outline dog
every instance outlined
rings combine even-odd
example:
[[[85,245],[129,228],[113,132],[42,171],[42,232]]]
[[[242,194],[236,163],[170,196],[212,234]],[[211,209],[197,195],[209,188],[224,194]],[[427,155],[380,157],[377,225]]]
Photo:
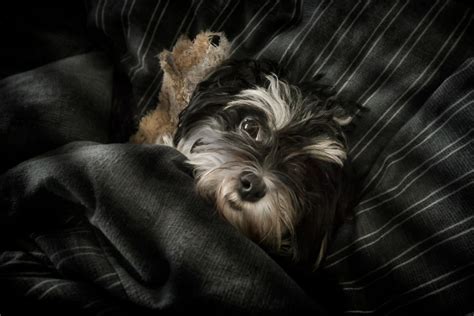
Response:
[[[271,61],[246,60],[227,60],[197,86],[187,107],[181,112],[173,144],[187,159],[194,171],[198,193],[215,206],[220,215],[244,234],[272,253],[285,256],[296,262],[303,262],[316,269],[320,264],[333,231],[347,216],[351,203],[350,163],[347,154],[345,128],[351,123],[355,109],[354,105],[333,100],[329,87],[316,83],[291,84],[284,70]]]

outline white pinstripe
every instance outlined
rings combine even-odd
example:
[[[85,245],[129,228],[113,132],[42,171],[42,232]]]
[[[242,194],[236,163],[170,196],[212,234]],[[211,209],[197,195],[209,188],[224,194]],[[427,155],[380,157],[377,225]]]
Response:
[[[101,249],[97,247],[87,246],[76,246],[78,247],[74,247],[61,250],[54,253],[55,254],[50,255],[51,259],[56,256],[60,254],[74,250],[83,249],[91,249],[101,251]]]
[[[441,280],[466,268],[470,266],[474,265],[474,262],[470,262],[466,264],[449,272],[443,274],[431,280],[421,284],[411,289],[400,294],[396,297],[393,297],[390,299],[381,304],[374,309],[372,310],[348,310],[344,312],[346,313],[350,313],[365,314],[374,313],[380,309],[396,299],[398,299],[403,296],[415,291],[419,289]]]
[[[27,296],[31,293],[36,289],[43,285],[44,284],[52,282],[55,282],[59,280],[53,279],[48,279],[43,281],[42,281],[32,287],[26,292],[25,296]]]
[[[374,283],[390,274],[397,269],[406,265],[413,261],[414,261],[422,256],[426,253],[443,244],[447,243],[447,242],[463,236],[470,232],[474,231],[474,228],[470,228],[447,238],[431,246],[419,253],[415,256],[393,267],[385,273],[373,280],[371,282],[364,286],[351,288],[343,288],[343,290],[362,290]]]
[[[196,9],[194,10],[192,18],[186,29],[185,33],[188,34],[191,27],[198,13],[198,11],[204,0],[200,0],[200,1],[196,7]]]
[[[93,301],[92,301],[81,307],[82,309],[86,309],[89,308],[95,304],[100,302],[104,302],[103,301],[102,299],[98,299]]]
[[[0,268],[2,268],[6,266],[18,264],[27,264],[38,265],[42,265],[36,261],[24,260],[17,260],[11,261],[11,260],[5,263],[0,265]]]
[[[225,11],[232,1],[232,0],[230,2],[225,5],[221,12],[212,22],[208,29],[211,30],[212,30],[212,29],[216,23],[220,18],[222,14],[224,14]]]
[[[364,97],[372,88],[389,68],[413,37],[418,33],[418,29],[423,25],[425,21],[431,13],[438,5],[441,0],[437,0],[435,4],[430,8],[419,22],[415,28],[406,39],[403,44],[392,57],[374,81],[358,99],[356,103],[360,103]],[[416,39],[409,48],[401,60],[393,69],[390,76],[398,69],[401,64],[410,53],[413,49],[430,27],[449,2],[449,0],[443,4],[424,28]],[[379,86],[381,86],[386,82],[384,82]]]
[[[392,57],[385,67],[373,82],[358,99],[356,102],[361,103],[366,94],[377,84],[379,80],[391,66],[398,57],[405,47],[410,41],[415,34],[417,34],[418,30],[431,13],[438,5],[440,1],[438,0],[436,2],[430,9],[423,17],[411,33],[403,44]],[[392,67],[391,71],[387,77],[378,87],[372,94],[363,104],[364,106],[367,104],[367,100],[370,100],[372,95],[374,95],[392,76],[409,55],[413,49],[418,43],[447,5],[450,2],[448,1],[442,5],[431,19],[425,26],[421,32],[399,61],[396,66]],[[352,151],[359,146],[362,141],[362,139],[352,146],[351,151]]]
[[[409,172],[405,176],[398,184],[391,188],[387,190],[360,202],[359,206],[360,205],[365,204],[382,196],[394,191],[400,187],[404,182],[408,178],[417,171],[421,169],[424,165],[441,155],[450,148],[454,146],[465,138],[469,138],[469,135],[472,133],[473,129],[470,129],[468,132],[454,142],[451,143],[425,161],[417,167]],[[420,178],[425,174],[433,167],[437,165],[448,158],[452,155],[465,147],[474,141],[474,139],[471,139],[463,145],[450,152],[450,153],[444,156],[439,160],[435,161],[431,164],[419,174],[415,177],[401,190],[396,194],[372,206],[365,208],[355,214],[358,216],[387,202],[397,197],[407,190],[414,182]]]
[[[108,35],[106,31],[105,20],[105,9],[107,4],[107,0],[104,0],[104,3],[102,8],[101,17],[101,21],[102,29],[104,33],[104,34]]]
[[[143,48],[148,33],[155,18],[155,16],[161,4],[161,0],[158,0],[158,1],[152,13],[150,20],[149,20],[146,28],[141,41],[137,50],[136,55],[138,62],[138,64],[133,67],[129,70],[129,74],[131,74],[137,68],[141,66],[140,62],[141,60],[140,55],[141,57],[141,51]]]
[[[218,30],[222,30],[223,27],[227,21],[236,9],[240,3],[241,0],[237,0],[236,2],[235,0],[235,4],[234,6],[226,17],[221,23],[217,29]]]
[[[130,25],[131,25],[130,23],[130,19],[131,13],[135,5],[136,1],[137,0],[133,0],[128,12],[127,17],[127,40],[129,40],[130,36],[130,28],[131,30]]]
[[[327,259],[329,259],[340,253],[355,244],[363,240],[380,232],[395,220],[403,215],[413,208],[424,202],[432,197],[446,188],[472,174],[474,171],[473,169],[465,174],[455,179],[441,187],[432,192],[428,195],[422,199],[406,208],[393,217],[387,222],[376,230],[363,236],[360,236],[359,238],[348,245],[343,247],[342,248],[327,256]],[[418,213],[414,214],[415,215]]]
[[[183,18],[181,23],[174,36],[172,41],[170,43],[169,49],[170,51],[177,40],[178,37],[181,33],[182,27],[183,29],[184,24],[188,18],[190,13],[191,13],[193,7],[194,1],[192,1],[185,14],[185,17]]]
[[[360,48],[359,52],[353,59],[351,63],[342,74],[339,78],[333,85],[334,87],[337,86],[365,49],[365,48],[369,43],[373,43],[362,59],[349,77],[339,89],[336,93],[337,97],[340,93],[351,80],[361,66],[383,37],[387,31],[392,25],[398,17],[408,4],[410,0],[406,0],[406,1],[387,25],[382,31],[376,40],[372,41],[373,36],[375,36],[378,32],[378,30],[386,20],[400,3],[398,0],[395,4],[388,12],[374,30],[363,46]]]
[[[24,251],[16,250],[12,250],[10,251],[6,251],[2,252],[0,256],[0,260],[1,260],[6,257],[19,257],[27,255],[45,255],[41,252],[35,251]]]
[[[96,283],[101,280],[105,279],[111,276],[117,276],[117,273],[114,272],[108,273],[97,278],[92,282]]]
[[[332,49],[321,64],[319,66],[313,73],[312,78],[314,78],[321,70],[326,64],[333,55],[335,51],[347,34],[352,28],[356,22],[367,8],[371,1],[367,1],[362,9],[358,12],[357,16],[353,19],[351,23],[344,32],[338,39],[336,43]]]
[[[52,286],[49,288],[38,297],[38,301],[39,300],[43,299],[46,295],[58,287],[61,286],[65,285],[69,285],[71,283],[69,282],[63,282]]]
[[[317,7],[315,9],[309,19],[307,23],[301,29],[298,33],[291,41],[287,46],[285,50],[281,56],[278,62],[279,63],[281,64],[284,58],[297,39],[304,33],[308,26],[310,26],[309,31],[308,29],[307,34],[314,26],[323,14],[327,8],[331,6],[332,2],[331,0],[330,0],[328,5],[324,10],[324,11],[320,13],[318,17],[314,20],[315,15],[319,12],[320,7],[323,5],[324,1],[321,1]],[[295,50],[299,50],[298,49],[301,44],[303,40],[301,40],[299,45]],[[284,63],[288,65],[289,62]]]
[[[210,25],[208,29],[212,31],[214,30],[213,28],[215,24],[221,17],[227,9],[229,5],[234,1],[230,0],[226,3],[226,5],[221,9],[219,14],[214,20],[212,24]],[[219,31],[218,29],[214,31]]]
[[[296,11],[297,6],[295,5],[293,9],[293,11],[291,17],[288,22],[280,26],[274,34],[274,35],[271,41],[268,42],[260,51],[256,56],[255,58],[258,59],[260,58],[264,51],[266,51],[271,44],[281,35],[281,31],[290,25],[294,18],[297,10]],[[301,0],[301,8],[303,5],[304,0]]]
[[[322,56],[336,37],[337,36],[339,32],[347,22],[349,18],[352,14],[359,6],[362,3],[361,0],[358,0],[356,4],[354,6],[349,12],[339,26],[334,32],[332,36],[325,46],[314,60],[312,64],[308,67],[306,71],[302,76],[300,80],[300,82],[304,81],[309,72],[319,61]]]
[[[62,233],[61,236],[70,235],[78,233],[91,233],[91,231],[87,230],[83,230],[77,229],[79,230],[75,230],[67,231]],[[52,235],[48,234],[46,234],[34,236],[36,234],[31,234],[31,238],[35,239],[35,240],[37,239],[49,237],[53,237]],[[53,236],[56,237],[58,236]]]
[[[255,19],[259,16],[261,11],[271,2],[267,0],[263,6],[262,4],[262,6],[250,20],[245,27],[232,41],[232,48],[230,54],[230,56],[232,56],[248,38],[252,35],[255,30],[265,19],[278,4],[279,4],[280,0],[276,0],[272,7],[264,14],[252,29],[250,32],[247,31],[253,23]],[[244,35],[245,34],[246,34],[245,38],[239,42],[238,39]],[[235,43],[238,43],[237,46],[234,46]]]
[[[128,0],[125,0],[121,10],[120,16],[122,28],[123,36],[125,40],[126,38],[126,29],[125,24],[126,24],[124,20],[125,14],[124,15],[128,2]]]
[[[133,57],[127,52],[129,51],[127,51],[120,60],[120,63],[123,63],[127,60],[131,59]]]
[[[66,224],[70,223],[72,220],[76,218],[76,216],[74,215],[72,215],[68,217],[64,222]]]
[[[454,191],[438,199],[414,213],[397,224],[393,226],[388,230],[373,241],[363,245],[356,249],[351,253],[325,266],[325,268],[329,268],[334,266],[343,261],[357,252],[375,244],[404,223],[413,217],[423,212],[442,201],[457,193],[463,189],[473,184],[474,184],[474,181],[471,181],[466,184],[462,186]],[[472,173],[473,169],[468,173]],[[402,212],[405,213],[408,209]]]
[[[273,6],[269,9],[255,26],[246,36],[240,43],[240,44],[231,51],[231,55],[233,55],[248,39],[255,31],[260,25],[274,9],[274,8],[279,4],[280,0],[277,0]]]
[[[436,294],[445,290],[449,288],[465,281],[473,277],[474,275],[474,274],[471,274],[465,277],[440,288],[426,294],[422,296],[412,300],[389,311],[386,315],[388,315],[401,308],[418,301],[423,299],[434,294]]]
[[[164,15],[165,14],[169,4],[170,0],[166,0],[166,3],[156,23],[148,43],[147,47],[145,51],[141,57],[139,64],[141,66],[134,70],[130,80],[133,81],[138,72],[144,69],[145,65],[145,59],[153,42],[156,33]]]
[[[460,69],[455,72],[448,77],[451,78],[459,74],[467,69],[472,65],[474,61],[474,57],[472,57],[468,63]],[[450,80],[449,78],[448,81]]]
[[[135,6],[135,0],[133,0],[132,3],[128,9],[127,16],[127,27],[125,32],[125,23],[123,22],[124,12],[121,12],[121,16],[123,33],[124,40],[127,44],[127,50],[124,55],[120,60],[121,63],[125,63],[124,62],[132,57],[128,51],[129,47],[130,35],[130,15],[132,14],[132,10]],[[125,7],[121,9],[125,9]]]
[[[445,228],[414,244],[410,247],[402,252],[398,255],[387,261],[382,265],[368,272],[362,276],[354,280],[349,281],[339,282],[340,285],[349,285],[361,282],[363,280],[374,273],[388,266],[394,262],[422,244],[448,231],[469,221],[473,219],[474,215],[466,218]],[[448,240],[452,237],[450,237],[440,242],[433,245],[426,250],[407,260],[391,268],[390,272],[394,270],[397,267],[401,266],[406,265],[406,262],[410,262],[414,260],[413,258],[418,258],[420,255],[442,243],[446,240]],[[343,287],[344,290],[362,290],[389,274],[388,273],[371,281],[363,286],[357,287]],[[466,230],[467,232],[473,228]],[[460,233],[465,234],[464,231]]]
[[[85,252],[81,253],[77,253],[70,256],[65,257],[58,261],[56,265],[58,268],[63,262],[75,257],[83,256],[88,255],[92,255],[101,257],[105,257],[104,256],[102,253],[90,252]]]
[[[420,85],[402,105],[398,107],[397,111],[391,116],[375,134],[370,140],[365,142],[365,144],[362,148],[358,153],[352,156],[354,161],[358,158],[372,142],[383,130],[398,114],[418,92],[428,84],[432,79],[457,45],[462,37],[464,36],[465,32],[468,28],[472,20],[472,15],[465,27],[461,32],[461,34],[450,47],[439,64],[431,73],[427,79]],[[414,88],[418,82],[425,74],[431,67],[444,49],[448,44],[453,36],[464,21],[470,11],[467,12],[463,18],[450,35],[449,37],[443,45],[439,50],[436,55],[430,63],[417,78],[407,89],[384,113],[372,126],[369,130],[363,137],[364,139],[369,133],[385,116],[404,96]]]
[[[98,29],[100,29],[101,23],[99,21],[99,14],[101,3],[102,3],[106,0],[98,0],[97,5],[95,9],[96,9],[95,16],[95,24]]]
[[[116,281],[118,282],[115,282],[105,287],[105,289],[110,289],[117,286],[117,285],[121,285],[121,281]]]
[[[39,278],[43,279],[45,275],[46,276],[52,276],[54,275],[53,272],[22,272],[20,273],[16,273],[13,275],[12,273],[4,274],[0,274],[0,278],[2,279],[7,278],[14,278],[33,279],[39,279]]]
[[[266,0],[264,4],[260,7],[250,19],[241,32],[236,36],[234,38],[232,41],[232,43],[234,43],[246,32],[249,27],[253,22],[260,14],[263,9],[271,2],[270,0]]]
[[[403,146],[397,150],[386,156],[382,164],[382,165],[376,173],[371,179],[364,187],[362,190],[363,194],[377,177],[381,180],[384,176],[389,167],[405,158],[407,155],[430,139],[449,122],[451,119],[468,106],[474,103],[474,101],[469,102],[463,105],[448,117],[449,118],[444,119],[443,116],[453,108],[455,107],[474,92],[473,90],[447,108],[440,114],[436,118],[414,137],[408,142]],[[398,158],[393,160],[385,167],[385,165],[389,159],[393,157],[405,149],[418,139],[421,135],[439,121],[442,119],[443,123],[439,126],[427,136],[420,142],[414,146],[402,156]],[[379,177],[378,176],[383,169],[383,174]],[[361,204],[365,202],[363,201]]]

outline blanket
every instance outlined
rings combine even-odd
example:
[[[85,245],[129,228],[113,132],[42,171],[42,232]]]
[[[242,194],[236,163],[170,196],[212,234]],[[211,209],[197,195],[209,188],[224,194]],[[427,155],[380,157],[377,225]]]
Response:
[[[3,160],[0,182],[0,314],[19,315],[33,312],[51,315],[132,315],[198,313],[247,315],[256,314],[437,314],[464,315],[474,310],[473,182],[474,71],[473,8],[468,1],[357,0],[353,1],[140,0],[48,1],[32,4],[19,0],[14,8],[1,11],[3,43],[0,62],[0,136]],[[171,147],[127,144],[141,117],[156,105],[162,75],[156,56],[163,48],[170,49],[180,34],[194,35],[204,30],[224,31],[232,43],[233,58],[269,58],[288,68],[294,81],[310,80],[323,73],[322,82],[331,85],[338,98],[357,102],[368,109],[358,117],[348,140],[356,177],[357,201],[352,217],[337,230],[321,268],[310,275],[290,268],[249,240],[224,221],[194,191],[192,172],[181,154]]]

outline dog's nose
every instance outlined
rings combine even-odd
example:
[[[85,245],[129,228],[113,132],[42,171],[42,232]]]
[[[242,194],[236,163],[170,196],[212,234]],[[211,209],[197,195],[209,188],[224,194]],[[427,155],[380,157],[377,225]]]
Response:
[[[265,183],[261,177],[252,172],[242,172],[240,176],[240,183],[239,194],[243,200],[251,202],[255,202],[259,200],[266,195],[266,187]]]

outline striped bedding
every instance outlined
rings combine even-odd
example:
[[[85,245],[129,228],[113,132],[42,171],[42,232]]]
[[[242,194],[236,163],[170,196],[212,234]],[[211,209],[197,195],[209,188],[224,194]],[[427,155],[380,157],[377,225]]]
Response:
[[[271,0],[253,1],[237,0],[89,0],[72,12],[64,11],[74,17],[80,10],[84,25],[68,33],[72,43],[60,52],[51,49],[48,64],[30,59],[31,69],[11,70],[2,62],[0,134],[7,161],[0,182],[0,291],[6,292],[4,302],[0,301],[0,315],[19,314],[31,306],[52,313],[147,315],[158,309],[171,313],[184,311],[239,314],[382,314],[392,315],[425,314],[465,315],[474,311],[474,196],[473,192],[474,174],[474,42],[473,7],[468,1],[368,0],[349,1]],[[192,36],[204,29],[224,31],[232,42],[232,57],[270,58],[289,68],[294,81],[309,80],[320,73],[340,98],[355,101],[366,107],[349,137],[350,152],[357,175],[358,202],[352,218],[337,231],[321,271],[313,275],[295,276],[219,219],[193,194],[191,177],[180,155],[170,148],[123,144],[143,115],[155,106],[162,76],[156,55],[165,48],[170,50],[180,33]],[[70,19],[53,12],[50,19]],[[64,34],[55,33],[57,42],[64,41]]]

